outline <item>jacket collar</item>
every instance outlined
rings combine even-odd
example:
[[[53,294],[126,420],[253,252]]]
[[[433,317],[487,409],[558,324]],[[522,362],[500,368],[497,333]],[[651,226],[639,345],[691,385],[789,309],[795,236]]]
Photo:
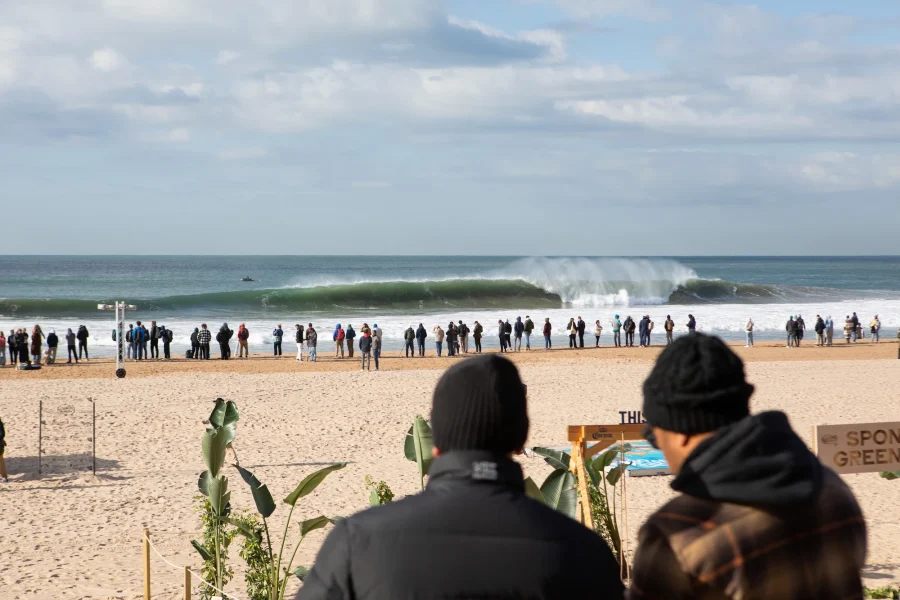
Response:
[[[524,491],[524,481],[522,467],[507,456],[485,451],[454,451],[440,456],[432,463],[429,474],[428,490],[437,487],[442,487],[446,484],[463,481],[499,485],[510,487],[520,491]]]

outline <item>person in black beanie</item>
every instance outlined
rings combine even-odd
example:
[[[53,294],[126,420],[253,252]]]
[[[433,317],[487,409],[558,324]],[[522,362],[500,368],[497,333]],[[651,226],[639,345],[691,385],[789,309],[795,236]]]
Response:
[[[513,363],[497,355],[487,355],[456,364],[443,375],[434,390],[431,420],[435,461],[430,465],[428,485],[423,493],[368,510],[338,522],[325,541],[296,598],[300,600],[431,598],[552,598],[575,597],[617,599],[624,597],[618,564],[604,540],[574,520],[525,495],[522,468],[511,457],[523,449],[529,429],[525,388]]]
[[[629,599],[664,598],[668,600],[741,598],[780,599],[802,598],[831,599],[863,597],[860,575],[866,557],[866,527],[854,496],[838,475],[823,466],[791,428],[786,415],[778,411],[750,415],[749,400],[755,388],[745,380],[743,362],[723,341],[697,332],[681,338],[665,348],[644,385],[645,438],[661,450],[675,476],[670,486],[681,494],[654,513],[640,530]]]

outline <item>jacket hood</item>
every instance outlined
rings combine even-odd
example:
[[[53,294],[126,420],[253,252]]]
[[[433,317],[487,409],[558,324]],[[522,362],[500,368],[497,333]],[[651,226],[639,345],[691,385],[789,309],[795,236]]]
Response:
[[[509,457],[486,451],[454,451],[439,456],[430,467],[427,489],[431,490],[445,488],[455,482],[464,481],[472,481],[511,487],[520,491],[524,491],[524,481],[522,467]]]
[[[516,320],[517,324],[519,322],[521,322],[521,317],[517,317]]]
[[[817,497],[822,487],[823,469],[818,460],[791,428],[786,416],[783,412],[772,411],[749,416],[720,430],[695,448],[686,460],[681,471],[671,484],[672,489],[688,495],[719,502],[726,502],[759,507],[776,507],[806,503]]]

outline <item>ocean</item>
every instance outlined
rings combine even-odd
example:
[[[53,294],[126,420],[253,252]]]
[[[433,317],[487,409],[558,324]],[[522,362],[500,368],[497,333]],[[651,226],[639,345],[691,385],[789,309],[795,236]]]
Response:
[[[554,344],[566,344],[565,327],[570,317],[583,317],[591,329],[598,318],[605,329],[601,344],[611,344],[610,322],[616,314],[636,318],[648,313],[656,324],[654,342],[663,341],[662,323],[669,314],[683,333],[689,312],[697,318],[698,330],[741,341],[748,316],[756,321],[756,340],[782,339],[786,319],[802,313],[810,330],[817,314],[833,316],[839,330],[845,316],[855,310],[866,325],[878,313],[883,324],[882,336],[893,338],[900,323],[900,257],[474,257],[338,256],[0,256],[0,326],[5,331],[40,323],[45,332],[55,328],[58,334],[84,323],[91,332],[90,345],[98,356],[113,354],[113,313],[98,311],[97,304],[125,300],[138,308],[128,314],[127,322],[155,320],[175,331],[174,351],[183,353],[194,327],[205,321],[215,332],[224,321],[234,329],[242,322],[251,330],[250,345],[253,352],[271,351],[270,332],[279,323],[291,342],[295,323],[314,323],[322,339],[328,338],[336,323],[379,324],[384,329],[386,350],[401,348],[403,330],[423,322],[430,334],[433,326],[463,319],[470,326],[476,319],[486,327],[486,347],[496,346],[496,321],[529,316],[540,325],[549,316],[554,329]]]

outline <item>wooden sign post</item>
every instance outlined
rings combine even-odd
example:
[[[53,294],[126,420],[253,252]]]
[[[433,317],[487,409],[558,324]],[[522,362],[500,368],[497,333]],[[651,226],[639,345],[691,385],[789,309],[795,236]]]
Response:
[[[580,511],[576,510],[576,519],[580,515],[580,520],[590,529],[595,530],[591,512],[587,484],[587,474],[585,470],[585,461],[618,442],[622,442],[623,454],[625,441],[644,440],[643,431],[644,425],[640,423],[633,424],[601,425],[577,425],[568,427],[568,440],[572,445],[570,469],[576,477],[581,499],[580,504]]]
[[[900,470],[900,422],[884,422],[880,423],[869,423],[813,426],[813,451],[822,463],[839,474],[860,473]]]

